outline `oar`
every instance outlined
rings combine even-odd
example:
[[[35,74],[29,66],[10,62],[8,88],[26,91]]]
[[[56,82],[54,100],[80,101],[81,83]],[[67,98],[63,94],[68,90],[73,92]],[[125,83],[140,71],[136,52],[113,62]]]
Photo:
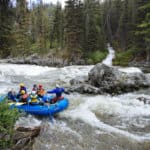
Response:
[[[18,106],[26,104],[25,102],[11,102],[7,104],[12,105]]]

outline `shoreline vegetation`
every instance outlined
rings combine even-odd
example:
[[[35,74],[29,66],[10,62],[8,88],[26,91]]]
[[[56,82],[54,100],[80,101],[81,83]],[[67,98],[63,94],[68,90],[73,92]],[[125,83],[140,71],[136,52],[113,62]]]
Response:
[[[61,67],[73,65],[91,65],[96,64],[100,62],[106,58],[108,54],[108,50],[104,50],[103,52],[98,51],[92,52],[89,54],[88,54],[87,58],[78,58],[74,59],[68,58],[63,57],[63,56],[60,51],[57,51],[57,54],[52,52],[49,53],[44,55],[40,55],[36,53],[28,56],[27,56],[9,57],[5,59],[0,59],[0,63],[4,63],[21,64],[25,64],[38,65],[42,66],[57,67]]]
[[[10,109],[8,104],[6,103],[6,99],[5,101],[0,103],[0,149],[4,149],[9,148],[13,145],[13,137],[12,139],[14,132],[14,125],[17,120],[18,119],[20,115],[17,109]]]
[[[55,5],[51,4],[45,4],[40,0],[36,3],[30,3],[31,8],[28,8],[28,3],[24,0],[17,1],[16,5],[12,5],[12,0],[10,0],[0,2],[0,11],[2,12],[0,18],[0,59],[13,58],[19,58],[21,59],[36,54],[42,57],[51,54],[53,58],[62,59],[62,62],[66,60],[74,64],[78,64],[78,61],[82,60],[86,64],[95,64],[101,61],[106,55],[106,46],[108,42],[116,51],[117,56],[114,60],[114,64],[125,66],[131,65],[131,62],[141,62],[150,63],[150,39],[149,35],[150,23],[150,2],[143,0],[127,0],[123,1],[119,0],[106,0],[102,2],[95,0],[67,0],[64,9],[59,2]]]

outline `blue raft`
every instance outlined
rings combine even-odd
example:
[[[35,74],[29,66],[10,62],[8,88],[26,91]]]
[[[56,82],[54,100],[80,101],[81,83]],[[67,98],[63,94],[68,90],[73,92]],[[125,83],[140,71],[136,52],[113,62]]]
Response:
[[[18,108],[18,109],[26,112],[27,113],[35,115],[39,115],[48,116],[53,115],[64,110],[68,107],[69,103],[67,99],[65,98],[61,100],[54,104],[46,105],[32,105],[28,104],[18,105],[18,106],[14,104],[11,105],[11,109],[13,107]]]
[[[26,103],[18,103],[14,102],[10,103],[10,108],[17,108],[21,111],[23,111],[27,113],[35,115],[48,116],[53,115],[64,110],[68,107],[69,103],[68,99],[66,98],[63,99],[59,101],[54,104],[39,105],[39,104],[34,105]],[[4,96],[0,96],[0,102],[4,101],[4,100],[6,97],[6,95],[2,95]],[[49,96],[49,102],[51,101],[52,97],[53,96]],[[47,99],[48,97],[46,96],[45,98]]]

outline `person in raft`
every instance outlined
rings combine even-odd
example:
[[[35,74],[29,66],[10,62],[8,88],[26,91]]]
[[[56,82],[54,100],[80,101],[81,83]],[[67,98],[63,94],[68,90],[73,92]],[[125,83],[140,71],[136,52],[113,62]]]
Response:
[[[21,94],[19,100],[20,98],[20,102],[27,102],[29,97],[29,95],[24,91],[26,90],[23,90],[19,93]]]
[[[37,84],[34,84],[32,90],[33,92],[34,90],[37,94],[38,88]]]
[[[38,87],[37,93],[38,97],[42,98],[44,96],[45,92],[45,91],[42,85],[40,84]]]
[[[8,100],[11,100],[15,102],[17,101],[16,95],[17,96],[15,91],[12,89],[8,92],[7,97],[8,95]]]
[[[65,97],[61,96],[63,95],[61,94],[65,92],[64,88],[61,88],[59,84],[56,84],[56,88],[46,92],[50,94],[55,93],[56,94],[56,98],[55,96],[50,103],[53,104],[60,100],[61,100]]]
[[[30,95],[30,98],[29,103],[35,103],[39,102],[37,92],[33,90]]]
[[[26,94],[27,92],[27,90],[24,84],[25,83],[20,83],[20,87],[19,91],[17,95],[18,100],[22,94],[22,93],[20,92],[25,91]]]

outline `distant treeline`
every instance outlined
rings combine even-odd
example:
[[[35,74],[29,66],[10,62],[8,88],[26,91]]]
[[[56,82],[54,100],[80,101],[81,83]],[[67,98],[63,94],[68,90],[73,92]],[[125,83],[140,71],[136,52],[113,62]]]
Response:
[[[59,2],[57,5],[45,4],[40,0],[35,3],[30,4],[30,9],[26,1],[27,0],[16,0],[16,5],[13,7],[11,0],[0,0],[0,57],[5,58],[9,56],[13,57],[20,56],[24,56],[36,53],[43,55],[52,51],[64,58],[69,58],[72,60],[79,58],[89,59],[89,61],[98,61],[103,58],[106,48],[106,43],[109,42],[118,50],[122,52],[131,51],[136,55],[140,55],[149,61],[150,51],[150,0],[105,0],[103,3],[99,0],[66,0],[66,5],[64,9]]]

